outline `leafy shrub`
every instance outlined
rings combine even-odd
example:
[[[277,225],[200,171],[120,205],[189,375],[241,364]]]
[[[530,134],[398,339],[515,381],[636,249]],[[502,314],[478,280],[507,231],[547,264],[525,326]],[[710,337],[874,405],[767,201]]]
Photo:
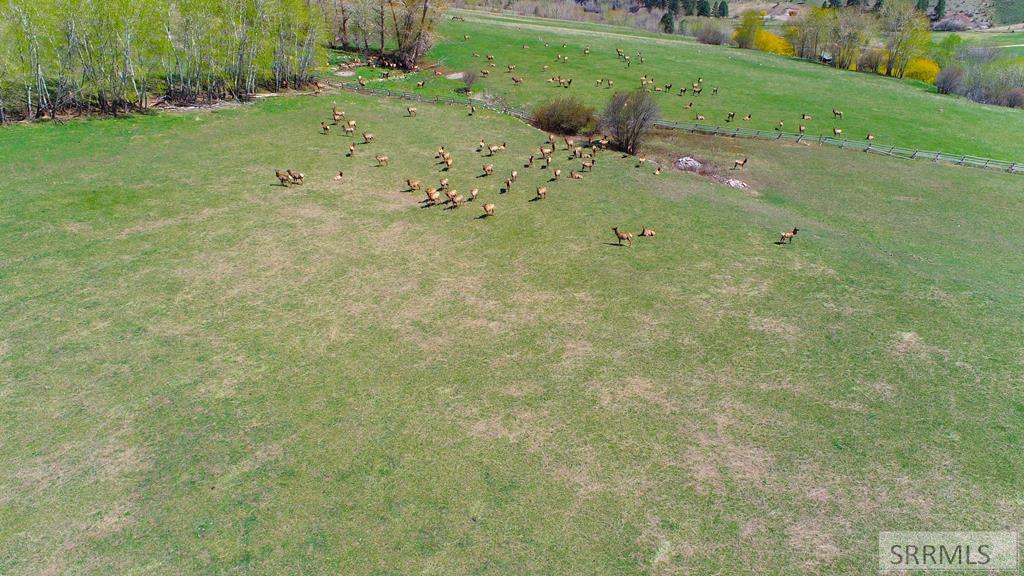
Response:
[[[1024,108],[1024,88],[1015,88],[1010,90],[1004,98],[1003,104],[1009,107],[1020,108]]]
[[[462,74],[462,80],[465,86],[465,92],[471,92],[474,84],[478,81],[479,77],[479,73],[475,70],[465,70]]]
[[[940,71],[936,78],[935,83],[940,94],[948,94],[959,93],[963,85],[965,73],[961,67],[946,67]]]
[[[939,31],[960,32],[968,30],[968,25],[964,22],[955,18],[949,18],[938,21],[931,26],[934,31]]]
[[[628,153],[637,153],[646,135],[660,117],[660,111],[651,93],[644,90],[637,90],[627,94],[621,93],[614,94],[601,115],[601,126],[613,137],[613,142],[617,148]]]
[[[913,58],[907,65],[904,71],[904,77],[922,81],[931,84],[935,83],[940,72],[940,68],[937,62],[926,58]]]
[[[575,134],[593,128],[596,122],[593,108],[585,105],[576,96],[566,96],[538,105],[533,112],[533,121],[536,126],[546,131],[562,134]]]
[[[886,50],[879,48],[872,48],[864,51],[861,55],[857,65],[858,70],[864,72],[875,72],[880,74],[884,74],[886,64],[888,60],[888,54]]]
[[[730,40],[729,35],[723,27],[717,24],[706,23],[694,31],[694,35],[697,40],[703,44],[718,45],[723,45],[728,44]]]
[[[759,50],[775,54],[786,56],[791,56],[795,54],[792,44],[783,37],[768,31],[760,30],[756,36],[754,47]]]

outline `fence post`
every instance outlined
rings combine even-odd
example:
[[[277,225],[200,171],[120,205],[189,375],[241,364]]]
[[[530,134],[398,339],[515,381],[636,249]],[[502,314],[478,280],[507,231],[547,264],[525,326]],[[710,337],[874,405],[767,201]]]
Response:
[[[911,159],[916,159],[917,156],[919,151],[918,150],[914,150],[916,151],[911,155]]]
[[[1015,169],[1016,163],[1011,163],[1011,164],[1008,170],[1009,172],[1014,173],[1015,171]]]

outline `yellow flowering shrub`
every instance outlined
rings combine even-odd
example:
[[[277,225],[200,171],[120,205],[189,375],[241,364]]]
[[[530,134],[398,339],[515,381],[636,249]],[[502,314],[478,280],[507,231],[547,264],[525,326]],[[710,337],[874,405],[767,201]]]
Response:
[[[759,50],[785,56],[791,56],[795,54],[792,44],[783,37],[769,31],[761,30],[757,32],[755,43],[755,48]]]
[[[938,63],[928,58],[914,58],[908,63],[903,77],[922,81],[933,85],[940,71],[940,67]]]

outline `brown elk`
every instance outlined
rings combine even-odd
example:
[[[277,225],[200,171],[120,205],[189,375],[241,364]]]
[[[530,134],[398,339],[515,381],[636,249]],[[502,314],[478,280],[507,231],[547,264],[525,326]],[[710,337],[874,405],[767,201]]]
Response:
[[[875,140],[875,136],[871,133],[868,133],[866,139],[868,141],[873,141]]]
[[[582,162],[581,171],[593,171],[594,163],[593,159],[589,161],[586,161]]]
[[[698,121],[703,121],[706,119],[704,115],[702,114],[697,114],[695,118]]]
[[[376,136],[372,133],[364,132],[362,134],[364,140],[364,144],[368,144],[374,141]]]
[[[290,178],[292,183],[301,185],[304,184],[304,177],[305,177],[303,173],[294,171],[289,169],[286,171]]]
[[[322,134],[327,135],[329,134],[330,130],[330,126],[325,122],[321,122]]]
[[[843,132],[844,131],[840,128],[833,127],[833,132],[834,136],[838,137],[842,136]]]
[[[445,165],[445,170],[451,170],[453,166],[453,160],[451,156],[450,155],[446,155],[443,159],[443,161]]]
[[[424,81],[417,81],[415,85],[416,88],[422,88],[424,87],[426,82]]]
[[[559,180],[561,176],[562,171],[559,169],[555,169],[553,175],[553,180]]]
[[[511,79],[515,85],[519,85],[523,83],[523,79],[522,77],[512,76]]]
[[[799,231],[799,229],[794,227],[791,230],[783,232],[780,237],[779,244],[787,243],[791,243],[793,239]]]
[[[444,178],[440,179],[439,184],[441,189],[447,191],[449,188],[449,179],[447,178]]]
[[[843,111],[838,110],[834,108],[833,107],[832,111],[834,118],[841,119],[842,119],[844,115]]]
[[[339,171],[337,175],[335,175],[333,179],[336,181],[339,181],[343,179],[343,171]]]
[[[407,112],[409,117],[414,117],[417,113],[417,108],[415,107],[407,107]]]
[[[411,191],[419,190],[422,186],[421,180],[407,179],[406,182],[409,189]]]
[[[620,231],[617,227],[613,227],[612,229],[617,239],[618,245],[622,245],[623,241],[627,241],[630,247],[632,246],[633,234],[627,231]]]
[[[490,217],[494,216],[495,212],[495,205],[492,203],[485,203],[482,207],[484,213],[484,217]]]
[[[532,155],[530,155],[524,167],[532,167],[536,158]]]
[[[639,235],[642,237],[654,237],[656,233],[655,232],[654,230],[643,226],[642,230]]]
[[[451,203],[451,207],[456,208],[465,204],[465,198],[461,194],[455,193],[450,197]]]
[[[474,188],[469,191],[470,196],[469,201],[475,201],[479,193],[479,189],[478,188]]]
[[[493,156],[501,149],[499,145],[489,145],[488,147],[487,145],[488,153],[489,151],[488,156]]]
[[[440,197],[440,193],[433,188],[427,188],[426,191],[427,201],[426,199],[427,204],[431,206],[436,205]]]
[[[492,164],[487,164],[483,166],[483,171],[485,176],[489,176],[493,173],[494,165]]]
[[[512,182],[516,182],[518,174],[516,170],[512,170],[509,178]]]
[[[741,160],[735,160],[733,169],[740,169],[744,168],[749,158],[745,158]]]
[[[725,121],[730,122],[734,121],[736,114],[735,112],[729,112]]]
[[[547,191],[548,191],[546,187],[541,186],[536,189],[537,199],[545,199],[547,195]]]
[[[349,152],[348,156],[350,157],[354,157],[356,151],[356,147],[354,143],[353,143],[349,145]]]
[[[804,134],[806,131],[806,126],[804,125],[800,125],[798,129],[800,134]]]
[[[776,128],[774,128],[778,131],[780,131],[783,129],[784,125],[784,121],[782,121],[780,120]]]
[[[808,121],[812,120],[812,117],[809,115],[805,113],[803,114],[801,114],[801,119],[804,120]]]
[[[288,187],[292,179],[289,173],[278,169],[275,172],[281,186]]]
[[[659,164],[656,169],[654,173],[654,175],[660,175],[662,172],[662,168]]]
[[[389,162],[388,156],[380,154],[375,156],[378,167],[388,166]]]
[[[742,120],[749,121],[752,119],[752,114],[748,114],[742,118],[744,119]]]
[[[580,180],[584,178],[584,177],[581,173],[574,171],[570,171],[570,178],[573,179]]]

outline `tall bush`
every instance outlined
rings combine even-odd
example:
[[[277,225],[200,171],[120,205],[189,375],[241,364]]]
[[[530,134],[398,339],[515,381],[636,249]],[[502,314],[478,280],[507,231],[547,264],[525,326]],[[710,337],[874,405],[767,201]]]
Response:
[[[651,93],[644,90],[637,90],[630,93],[615,93],[606,106],[600,118],[602,128],[610,134],[616,147],[621,150],[631,154],[638,152],[646,136],[660,117],[660,111]]]

